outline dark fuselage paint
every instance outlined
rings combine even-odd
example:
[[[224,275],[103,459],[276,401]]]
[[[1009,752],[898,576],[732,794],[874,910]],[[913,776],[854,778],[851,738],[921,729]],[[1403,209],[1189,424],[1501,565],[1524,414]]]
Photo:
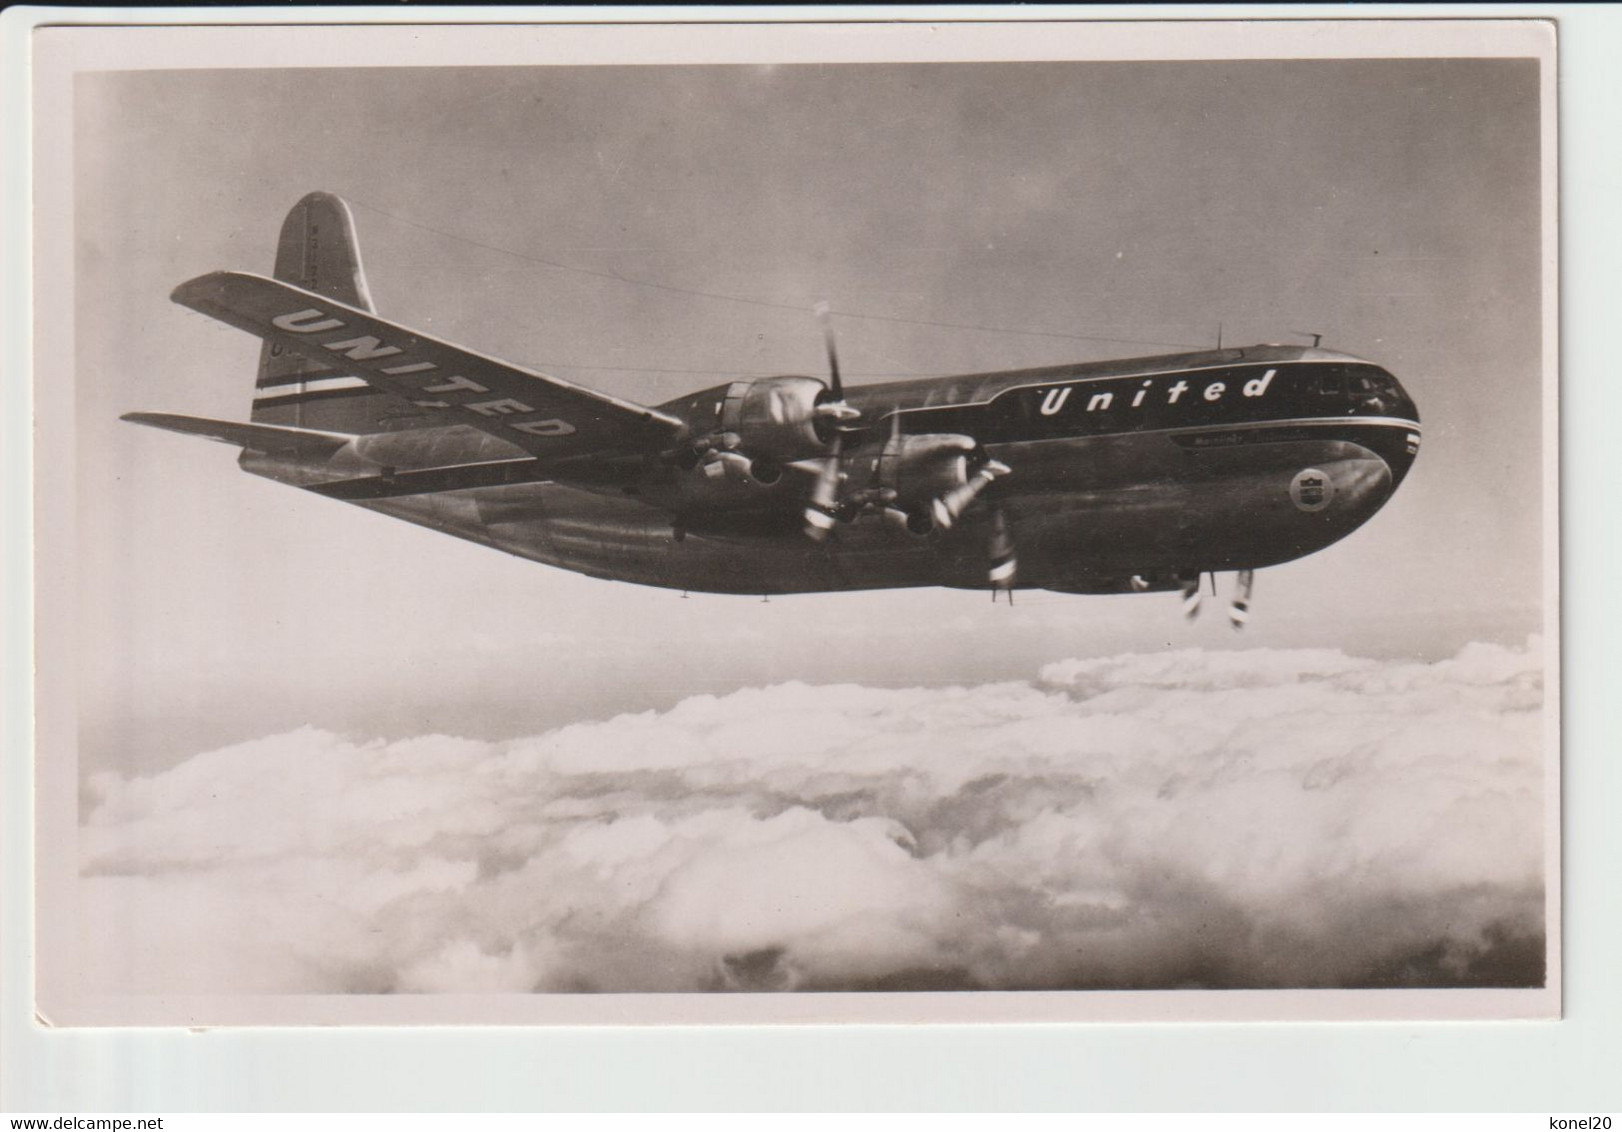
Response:
[[[1373,364],[1316,347],[1259,347],[891,383],[846,389],[862,429],[848,433],[841,462],[848,491],[865,486],[891,433],[968,435],[1012,470],[981,497],[1004,514],[1018,550],[1018,585],[1084,592],[1125,591],[1128,580],[1263,567],[1299,558],[1336,542],[1371,518],[1406,476],[1419,446],[1418,411],[1394,378]],[[691,495],[696,471],[653,460],[610,461],[587,488],[552,481],[563,473],[464,430],[421,429],[369,438],[365,467],[341,457],[323,466],[244,454],[244,468],[534,560],[594,576],[693,591],[765,594],[917,586],[987,587],[988,506],[976,506],[950,531],[912,537],[868,514],[838,525],[827,543],[813,544],[797,528],[808,480],[791,472],[772,485],[737,484],[712,497]],[[661,405],[700,437],[718,427],[724,385]]]

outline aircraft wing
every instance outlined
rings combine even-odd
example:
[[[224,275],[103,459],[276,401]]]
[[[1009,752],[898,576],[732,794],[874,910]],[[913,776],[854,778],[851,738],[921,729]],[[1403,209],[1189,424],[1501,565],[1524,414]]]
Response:
[[[352,373],[372,385],[421,407],[441,411],[447,424],[469,424],[544,459],[593,454],[620,454],[660,450],[677,441],[686,428],[679,418],[439,340],[325,296],[275,279],[239,272],[215,272],[190,280],[174,290],[172,300],[272,342],[341,373]]]

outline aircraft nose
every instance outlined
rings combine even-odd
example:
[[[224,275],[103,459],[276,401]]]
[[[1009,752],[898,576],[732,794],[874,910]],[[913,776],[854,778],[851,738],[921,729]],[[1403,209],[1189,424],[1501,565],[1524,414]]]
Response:
[[[1346,461],[1339,471],[1343,489],[1352,499],[1360,499],[1372,495],[1382,495],[1388,492],[1391,486],[1391,473],[1387,463],[1376,457]]]
[[[1392,471],[1385,461],[1376,456],[1371,455],[1367,457],[1339,461],[1326,469],[1333,485],[1333,495],[1341,511],[1353,516],[1366,517],[1381,507],[1392,494],[1394,483]]]
[[[1385,461],[1370,453],[1365,455],[1321,462],[1317,466],[1304,469],[1295,475],[1289,486],[1289,498],[1297,510],[1309,514],[1322,513],[1324,519],[1334,522],[1349,520],[1359,524],[1375,512],[1388,498],[1393,488],[1393,475]]]

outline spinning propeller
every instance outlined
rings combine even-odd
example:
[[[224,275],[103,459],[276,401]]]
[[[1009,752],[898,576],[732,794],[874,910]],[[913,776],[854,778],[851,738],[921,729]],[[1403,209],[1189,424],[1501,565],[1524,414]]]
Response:
[[[859,419],[862,413],[846,402],[829,304],[819,301],[815,309],[823,331],[828,367],[828,396],[815,405],[817,420],[828,422],[832,430],[826,454],[816,459],[816,475],[803,512],[803,532],[816,543],[826,539],[839,519],[848,519],[866,510],[877,510],[893,525],[918,535],[934,530],[949,531],[993,480],[1010,472],[1009,466],[986,457],[963,482],[931,500],[926,514],[912,514],[896,506],[896,485],[876,484],[841,501],[840,491],[844,476],[839,465],[847,423]],[[1000,508],[994,508],[988,545],[989,580],[993,590],[1011,593],[1017,566],[1012,537]],[[952,450],[954,459],[961,460],[978,448],[971,437],[947,437],[943,451]],[[891,412],[891,447],[898,447],[902,441],[900,413]]]
[[[989,576],[994,602],[999,591],[1006,593],[1012,606],[1014,584],[1017,574],[1017,560],[1015,546],[1000,506],[992,509],[992,527],[988,544]]]
[[[818,543],[827,537],[838,515],[838,492],[841,480],[840,461],[844,431],[843,423],[859,418],[860,412],[845,402],[829,305],[825,302],[818,302],[816,312],[822,325],[828,362],[830,399],[817,403],[815,412],[820,419],[832,421],[833,433],[827,455],[820,460],[820,466],[804,512],[804,529],[807,536]]]
[[[818,417],[834,419],[836,425],[860,418],[860,412],[845,401],[834,336],[831,321],[831,309],[826,301],[817,303],[815,309],[823,329],[830,378],[829,385],[830,399],[818,403],[816,410]]]
[[[1012,469],[999,461],[987,459],[964,484],[935,499],[931,505],[931,514],[936,524],[942,529],[949,529],[985,488],[997,478],[1008,473]]]

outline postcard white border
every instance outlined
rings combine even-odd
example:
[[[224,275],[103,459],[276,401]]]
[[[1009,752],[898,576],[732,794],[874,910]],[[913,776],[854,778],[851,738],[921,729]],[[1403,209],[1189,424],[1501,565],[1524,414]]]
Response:
[[[947,26],[802,24],[515,27],[450,26],[429,37],[410,27],[43,28],[37,35],[37,122],[49,130],[72,106],[72,75],[97,70],[353,66],[357,60],[381,66],[642,64],[910,60],[1150,59],[1209,57],[1544,56],[1545,197],[1552,198],[1554,77],[1551,28],[1536,22],[1373,23],[1085,23]],[[64,853],[42,862],[39,1011],[57,1025],[513,1024],[1119,1021],[1541,1018],[1558,1011],[1558,963],[1551,964],[1548,988],[1501,990],[1018,992],[778,995],[641,995],[86,997],[74,993],[73,894],[77,876],[74,858]],[[38,263],[37,466],[53,470],[38,483],[36,527],[42,572],[38,664],[52,680],[41,689],[41,845],[73,845],[76,832],[76,703],[54,681],[73,669],[74,607],[72,320],[74,282],[66,257]],[[34,208],[42,248],[72,249],[72,192],[41,192]],[[39,186],[72,185],[72,146],[44,144],[36,148]],[[1558,853],[1550,855],[1547,890],[1558,905]],[[1549,952],[1558,955],[1558,915],[1550,921]],[[1546,318],[1554,311],[1552,278],[1545,280]],[[1552,208],[1546,208],[1546,240],[1553,241]],[[1555,649],[1559,627],[1552,624],[1547,643]]]
[[[1390,56],[1391,54],[1436,55],[1451,54],[1521,54],[1529,53],[1526,49],[1492,50],[1480,44],[1463,52],[1456,47],[1447,51],[1442,47],[1442,40],[1463,30],[1470,34],[1456,17],[1463,14],[1457,7],[1445,9],[1448,19],[1430,25],[1407,22],[1403,26],[1403,43],[1413,45],[1413,49],[1393,52],[1388,31],[1382,31],[1376,20],[1341,21],[1329,26],[1285,21],[1268,27],[1277,33],[1276,44],[1282,52],[1294,57],[1344,57],[1366,53]],[[997,1028],[995,1032],[968,1026],[929,1027],[927,1030],[909,1027],[902,1031],[913,1036],[928,1035],[936,1040],[947,1041],[953,1036],[998,1034],[997,1041],[1008,1046],[1018,1046],[1037,1041],[1041,1045],[1050,1039],[1042,1035],[1068,1035],[1077,1049],[1091,1048],[1098,1052],[1098,1039],[1101,1034],[1133,1034],[1138,1042],[1151,1033],[1166,1053],[1189,1049],[1191,1042],[1194,1046],[1209,1045],[1214,1030],[1216,1034],[1227,1033],[1230,1049],[1252,1046],[1265,1035],[1293,1032],[1297,1039],[1306,1034],[1321,1037],[1326,1032],[1326,1028],[1291,1026],[1246,1027],[1238,1030],[1226,1026],[1194,1025],[1192,1026],[1141,1025],[1122,1032],[1119,1028],[1099,1027],[1088,1024],[1053,1027],[1010,1026]],[[929,51],[922,50],[914,58],[1076,58],[1097,56],[1078,56],[1074,51],[1059,52],[1055,45],[1060,37],[1048,34],[1037,37],[1036,46],[1032,47],[1031,34],[1039,30],[1018,23],[1010,26],[924,25],[915,9],[896,14],[914,20],[912,24],[878,28],[877,37],[887,40],[884,53],[840,55],[842,61],[859,61],[862,58],[897,59],[896,45],[908,32],[916,33],[922,27],[929,29]],[[904,996],[842,995],[796,998],[795,996],[758,996],[774,1002],[805,1003],[804,1012],[795,1018],[774,1017],[773,1021],[830,1022],[836,1018],[850,1018],[843,1013],[840,999],[858,999],[864,1008],[861,1016],[864,1021],[925,1021],[973,1022],[985,1017],[977,1011],[960,1009],[967,1000],[990,997],[1000,1004],[1006,1006],[1011,998],[1049,999],[1054,996],[998,993],[990,996],[955,994],[950,996],[904,995]],[[623,1039],[637,1046],[652,1041],[663,1047],[667,1043],[686,1043],[688,1048],[721,1042],[724,1045],[734,1040],[757,1041],[770,1033],[772,1045],[792,1045],[808,1041],[826,1040],[831,1034],[847,1049],[881,1041],[884,1034],[894,1033],[894,1027],[863,1027],[853,1030],[845,1027],[833,1032],[822,1028],[761,1031],[759,1028],[693,1029],[651,1031],[549,1030],[529,1032],[525,1040],[544,1044],[563,1039],[566,1046],[577,1040],[566,1036],[588,1033],[598,1035],[586,1044],[594,1044],[601,1041],[618,1041]],[[1338,996],[1366,998],[1372,993],[1377,996],[1418,996],[1393,1008],[1398,998],[1386,997],[1382,1004],[1386,1007],[1372,1016],[1389,1018],[1422,1015],[1432,1019],[1464,1019],[1489,1014],[1496,1016],[1547,1013],[1547,1002],[1526,1003],[1518,1011],[1510,1000],[1519,995],[1523,999],[1542,996],[1542,992],[1486,992],[1488,999],[1505,996],[1501,1001],[1488,1003],[1488,1009],[1478,1012],[1457,1009],[1450,1010],[1443,1002],[1425,1002],[1423,999],[1437,994],[1458,1001],[1457,996],[1460,992],[1444,991],[1444,992],[1304,992],[1321,1003]],[[18,916],[18,894],[27,892],[26,871],[22,873],[24,884],[20,889],[16,885],[18,865],[22,861],[26,870],[27,852],[18,852],[27,846],[19,846],[16,838],[8,835],[4,877],[7,884],[5,1037],[15,1049],[19,1037],[33,1045],[34,1039],[40,1038],[43,1032],[26,1023],[16,1029],[18,991],[32,982],[32,980],[13,978],[17,968],[14,965],[20,952],[23,955],[25,971],[29,948],[15,946],[14,930],[22,918]],[[1186,12],[1189,10],[1152,10],[1152,11],[1136,10],[1121,13],[1122,20],[1104,25],[1096,22],[1065,27],[1072,32],[1078,27],[1101,36],[1119,34],[1121,43],[1137,43],[1144,54],[1139,57],[1152,58],[1195,57],[1177,54],[1180,50],[1193,50],[1177,46],[1194,30],[1189,24],[1147,25],[1146,18],[1162,18],[1178,11]],[[398,1013],[402,1009],[398,1004],[410,1000],[390,999],[374,1015],[341,1018],[321,1012],[317,1004],[330,999],[279,998],[274,1004],[265,1007],[280,1018],[267,1017],[262,1020],[285,1025],[294,1023],[331,1024],[338,1021],[359,1022],[368,1026],[394,1025],[423,1019],[409,1018]],[[1565,325],[1568,341],[1575,342],[1577,349],[1568,354],[1568,397],[1575,394],[1577,399],[1568,403],[1569,419],[1594,421],[1600,418],[1576,410],[1592,394],[1596,398],[1610,397],[1614,405],[1615,390],[1583,386],[1579,392],[1572,388],[1574,359],[1596,362],[1586,348],[1592,345],[1586,336],[1574,332],[1574,326],[1592,327],[1597,331],[1607,316],[1588,310],[1586,305],[1580,311],[1570,290],[1566,291]],[[1221,1013],[1228,1020],[1265,1016],[1281,1020],[1308,1016],[1301,1013],[1293,1012],[1282,998],[1303,992],[1209,992],[1221,997],[1227,1007]],[[27,824],[13,820],[18,816],[16,799],[29,797],[26,766],[21,770],[22,789],[12,789],[19,781],[17,752],[19,748],[13,741],[17,738],[18,713],[10,710],[18,701],[12,696],[12,681],[7,681],[8,713],[7,713],[7,801],[6,810],[8,830],[17,831]],[[475,1021],[548,1022],[576,1021],[559,1016],[493,1019],[487,1014],[474,1018],[482,1007],[488,1006],[490,999],[437,998],[449,1016],[439,1021],[468,1024]],[[14,486],[19,481],[15,476],[8,476],[7,506],[8,506],[7,587],[7,615],[18,609],[16,579],[26,575],[17,561],[15,540],[12,537],[18,506]],[[646,996],[670,1001],[675,999],[696,999],[688,1015],[654,1020],[696,1022],[711,1020],[728,1005],[756,998],[757,996],[729,996],[719,999],[708,996]],[[211,1038],[229,1039],[228,1045],[235,1046],[245,1041],[252,1045],[261,1045],[268,1040],[270,1047],[285,1046],[284,1038],[297,1043],[302,1040],[316,1041],[318,1035],[293,1031],[218,1032],[210,1035]],[[1565,216],[1569,223],[1574,208],[1577,216],[1584,216],[1583,203],[1594,204],[1583,192],[1592,192],[1593,186],[1571,184],[1572,163],[1597,158],[1602,161],[1605,159],[1595,150],[1592,154],[1582,153],[1577,158],[1566,157],[1567,197],[1562,201]],[[595,29],[577,27],[548,27],[548,39],[553,44],[562,44],[565,40],[571,41],[564,58],[557,61],[582,62],[582,53],[592,50],[585,41]],[[17,397],[17,373],[26,373],[26,366],[19,368],[19,361],[27,362],[20,356],[24,348],[21,335],[9,334],[6,358],[8,381],[6,386],[7,407],[11,410]],[[162,14],[149,12],[147,14],[120,10],[103,13],[94,10],[76,10],[71,13],[72,23],[127,23],[138,17],[144,19],[160,18]],[[9,297],[6,308],[8,330],[16,330],[19,322],[16,296],[22,293],[18,281],[27,277],[18,270],[14,256],[8,256],[5,270]],[[1595,52],[1582,50],[1568,37],[1563,43],[1562,67],[1565,68],[1563,76],[1569,93],[1573,68],[1582,73],[1582,65],[1575,60],[1586,59],[1590,67],[1595,65]],[[266,51],[275,59],[277,52],[297,49],[286,46],[303,33],[300,28],[258,28],[253,35],[268,37]],[[1545,145],[1553,145],[1555,116],[1554,82],[1552,72],[1545,70]],[[1328,1027],[1327,1030],[1348,1039],[1413,1029],[1401,1026]],[[1096,1085],[1120,1084],[1133,1079],[1132,1073],[1123,1078],[1113,1073],[1100,1076],[1099,1071],[1118,1059],[1103,1056],[1083,1075]],[[186,1005],[172,1001],[153,1002],[153,1008],[166,1023],[188,1025]],[[1103,1015],[1087,1014],[1088,1023],[1103,1018],[1123,1016],[1113,1013],[1108,1000],[1121,999],[1122,1005],[1144,996],[1131,994],[1094,994],[1087,997],[1105,1010]],[[69,345],[67,354],[58,354],[57,356],[71,356],[71,334],[64,340],[53,328],[42,324],[37,342],[42,358],[53,346]],[[1574,557],[1567,560],[1568,581],[1574,582],[1573,592],[1584,593],[1583,582],[1587,580],[1588,560]],[[610,999],[639,998],[644,996],[606,996],[585,1000],[594,1004],[595,1021],[611,1025],[625,1018],[617,1009],[607,1011],[610,1017],[602,1017],[603,1007]],[[18,8],[7,14],[6,49],[8,59],[18,58],[19,19]],[[35,407],[43,429],[42,436],[51,436],[47,426],[61,405],[53,405],[51,393],[45,392]],[[1478,1032],[1482,1029],[1502,1037],[1507,1032],[1522,1031],[1522,1032],[1547,1032],[1552,1024],[1508,1026],[1499,1025],[1495,1027],[1466,1027],[1465,1031]],[[253,53],[233,52],[232,65],[285,65],[288,56],[280,56],[280,63],[259,56]],[[53,744],[66,738],[71,743],[71,735],[51,728],[63,726],[61,720],[41,719],[40,740],[51,740]],[[1595,109],[1597,122],[1588,118],[1591,134],[1601,132],[1607,119],[1613,127],[1617,123],[1614,101],[1609,107]],[[1583,751],[1583,741],[1595,737],[1591,733],[1592,723],[1585,718],[1568,734],[1568,743]],[[897,998],[903,1008],[900,1014],[885,1018],[880,1010],[879,1014],[869,1013],[876,998]],[[517,1040],[515,1032],[455,1031],[474,1041],[475,1046],[485,1041],[500,1041],[508,1037]],[[929,1009],[919,1009],[920,999],[950,998],[956,1004],[951,1012],[933,1016]],[[1558,935],[1550,935],[1551,984],[1557,986],[1561,955],[1563,954]],[[255,22],[273,19],[283,21],[309,18],[297,10],[266,12],[263,9],[253,16]],[[1186,1011],[1157,1009],[1134,1017],[1147,1024],[1171,1017],[1189,1017]],[[446,15],[462,21],[470,18],[470,10],[412,11],[412,17],[419,22],[435,15]],[[391,1034],[391,1040],[404,1041],[409,1039],[411,1042],[437,1040],[434,1031],[397,1031]],[[230,15],[219,10],[189,10],[182,15],[188,23],[210,22],[213,17]],[[333,61],[343,65],[354,65],[355,55],[338,50],[337,40],[342,40],[344,36],[330,36],[332,29],[322,32],[332,39]],[[22,88],[17,78],[18,68],[7,67],[9,105],[18,106],[17,93]],[[822,37],[832,28],[767,27],[768,33],[811,31],[819,35],[819,50],[828,45]],[[1548,572],[1548,585],[1550,586],[1548,612],[1551,619],[1555,617],[1559,580],[1553,569]],[[1548,267],[1552,268],[1554,209],[1545,209]],[[41,640],[39,662],[48,671],[52,668],[52,651],[56,646],[50,640]],[[682,43],[699,41],[712,45],[705,50],[714,50],[714,34],[723,29],[704,27],[698,40],[684,39],[680,34],[676,40]],[[147,57],[155,67],[176,65],[175,61],[164,57],[164,48],[154,48]],[[7,180],[7,206],[17,206],[20,189],[13,174]],[[97,38],[131,34],[130,32],[113,29],[86,29],[73,35],[94,35]],[[1592,692],[1592,673],[1578,671],[1570,690],[1575,694],[1577,688],[1586,687]],[[1258,50],[1254,40],[1247,41],[1241,53],[1236,40],[1233,51],[1251,58],[1271,53]],[[317,15],[322,20],[352,18],[353,14],[343,9],[320,10]],[[1547,334],[1548,372],[1553,373],[1557,345],[1554,333]],[[1573,466],[1579,458],[1589,459],[1586,446],[1580,454],[1567,449],[1567,477],[1573,476]],[[71,467],[71,462],[61,463],[62,453],[42,448],[39,455],[52,460],[52,467]],[[16,455],[26,450],[26,444],[8,444],[8,472],[14,471]],[[1546,325],[1553,327],[1554,288],[1546,288]],[[549,1072],[546,1076],[554,1086],[578,1085],[593,1076],[589,1073],[584,1078],[571,1075],[569,1081],[556,1080]],[[55,14],[36,11],[24,13],[33,23],[51,23]],[[1356,1008],[1348,1008],[1344,1013],[1330,1012],[1341,1018],[1368,1018],[1372,1015],[1367,1010],[1358,1010]],[[1553,199],[1553,162],[1547,163],[1545,168],[1545,191]],[[410,28],[394,27],[374,30],[387,36],[414,35]],[[207,27],[207,29],[194,29],[193,34],[241,34],[239,30]],[[222,56],[214,52],[190,55],[186,65],[194,65],[199,56],[210,60],[214,66]],[[1493,15],[1543,16],[1547,13],[1535,10],[1534,12],[1511,12],[1503,9],[1488,10]],[[1567,643],[1577,649],[1583,640],[1580,624],[1573,620],[1571,627],[1576,631]],[[1614,907],[1602,933],[1614,939],[1617,929]],[[90,1016],[98,1013],[93,1005],[81,1022],[112,1024],[115,1020]],[[8,153],[15,156],[20,150],[13,127],[7,134]],[[1205,1096],[1226,1094],[1216,1081],[1205,1080]],[[7,632],[7,660],[10,661],[16,656],[15,632]],[[631,13],[627,18],[669,19],[669,13]],[[54,152],[45,146],[41,152],[51,159],[62,159],[68,147],[58,147]],[[638,28],[638,32],[652,34],[648,42],[656,46],[657,33],[670,30],[668,28]],[[1182,996],[1167,992],[1150,992],[1161,1004]],[[495,64],[517,60],[484,54],[480,61]],[[1607,41],[1614,45],[1616,40],[1597,36],[1579,46],[1585,48]],[[1602,370],[1586,369],[1577,361],[1577,372],[1589,372],[1593,381],[1603,376]],[[1569,105],[1562,124],[1569,132],[1575,116]],[[349,1032],[337,1043],[345,1046],[365,1032]],[[7,412],[7,428],[13,428],[18,420],[26,420],[14,412]],[[1550,884],[1550,902],[1559,902],[1560,884]],[[504,22],[514,19],[514,10],[500,10],[497,15]],[[568,14],[561,10],[545,13],[546,18],[566,19]],[[759,54],[741,56],[756,61],[763,59],[780,58],[781,56]],[[1458,1027],[1424,1027],[1434,1035],[1439,1030],[1453,1033]],[[1575,1018],[1554,1028],[1556,1032],[1569,1032]],[[51,788],[50,781],[40,783],[42,800],[48,796]],[[727,1019],[732,1021],[758,1021],[732,1012]],[[11,230],[16,231],[16,219],[20,211],[14,207],[7,212],[14,225]],[[41,811],[41,822],[48,825],[54,816],[48,810]],[[1600,885],[1599,877],[1585,881],[1585,890],[1592,893],[1596,890],[1586,885]],[[1579,871],[1567,873],[1568,883],[1575,883],[1583,874]],[[1550,790],[1550,806],[1558,806],[1558,790]],[[53,952],[47,947],[41,955],[42,963],[49,963]],[[397,1085],[405,1083],[394,1072],[385,1075]],[[1589,799],[1573,794],[1574,809]],[[484,32],[487,35],[495,29],[457,29],[458,32]],[[9,622],[13,626],[26,625],[27,618],[13,618]],[[504,32],[511,47],[511,28],[493,33],[500,38]],[[1220,52],[1202,51],[1198,57],[1222,57]],[[1022,55],[1016,51],[1016,40],[1027,40]],[[1619,30],[1614,18],[1608,22],[1608,29],[1613,35]],[[1585,773],[1584,764],[1576,763],[1572,769],[1572,774]],[[1276,19],[1280,9],[1264,9],[1262,13]],[[1604,50],[1597,51],[1599,66],[1608,61]],[[604,12],[597,10],[586,14],[593,19],[603,19]],[[131,1036],[128,1032],[103,1035],[128,1040]],[[776,21],[784,19],[785,13],[772,12],[768,18]],[[705,59],[684,58],[683,61],[730,61],[706,57]],[[1061,1037],[1052,1038],[1054,1047],[1068,1045]],[[1577,504],[1570,498],[1567,500],[1568,518]],[[319,1010],[315,1016],[307,1012],[293,1016],[309,1006]],[[301,65],[313,65],[303,55],[295,55]],[[1313,1017],[1324,1017],[1326,1013],[1322,1008],[1310,1012]],[[1546,545],[1551,556],[1556,553],[1556,544],[1551,541]],[[48,528],[40,531],[42,539],[50,539],[52,532]],[[1560,638],[1558,632],[1550,632],[1547,639],[1552,643]],[[1548,426],[1552,436],[1557,427],[1551,415]],[[371,10],[365,14],[368,19],[377,19],[378,10]],[[46,768],[48,773],[59,773],[64,768],[52,766]],[[419,1095],[423,1090],[421,1085],[405,1091]],[[41,507],[40,517],[58,508]],[[52,1041],[70,1036],[60,1033],[50,1035]],[[1063,1086],[1065,1082],[1049,1079],[1049,1086]],[[149,1035],[157,1044],[164,1044],[160,1035]],[[1567,284],[1574,269],[1568,260]],[[8,664],[9,673],[21,671],[17,666]],[[441,53],[434,60],[440,64],[447,61]],[[1278,1043],[1278,1050],[1291,1048],[1286,1043]],[[1485,1065],[1478,1065],[1476,1070],[1486,1075]],[[1576,843],[1568,845],[1568,851],[1576,853]],[[71,784],[72,766],[65,767]],[[1413,15],[1413,10],[1397,10],[1401,14]],[[1376,45],[1383,34],[1387,38],[1383,45]],[[1551,726],[1559,726],[1551,711]],[[52,491],[62,480],[53,478]],[[1007,1017],[1006,1009],[997,1011],[1000,1017]],[[1558,843],[1558,832],[1551,832],[1551,837]],[[50,305],[54,307],[60,295],[51,299]],[[1283,1081],[1273,1083],[1280,1088],[1287,1087]],[[1201,15],[1209,16],[1209,9],[1199,10]],[[48,869],[54,867],[49,861],[41,864]],[[1616,988],[1613,984],[1608,990],[1614,997]],[[1307,1075],[1322,1080],[1322,1073]],[[1085,14],[1092,18],[1097,10],[1090,10]],[[1543,1042],[1543,1045],[1558,1045],[1559,1042]],[[49,942],[49,935],[42,936],[42,942]],[[736,13],[728,12],[728,18],[736,18]],[[1546,512],[1553,524],[1552,510]],[[1587,509],[1587,505],[1592,501],[1584,500],[1582,506]],[[24,39],[28,28],[20,29]],[[678,29],[684,36],[690,29]],[[26,204],[20,213],[26,218]],[[1246,1035],[1234,1041],[1234,1034]],[[747,1064],[750,1059],[746,1054],[742,1063]],[[19,167],[15,161],[10,164],[12,169]],[[456,1064],[462,1061],[462,1055],[457,1055]],[[710,1078],[712,1075],[699,1074],[700,1078]],[[1553,824],[1552,831],[1558,831],[1558,824]],[[645,1013],[638,1020],[649,1020]],[[322,1040],[334,1035],[319,1035]],[[1366,1055],[1377,1051],[1364,1049]],[[1576,251],[1568,241],[1568,250]],[[574,1046],[578,1063],[578,1045]],[[1488,1081],[1478,1081],[1480,1085],[1488,1085]],[[1593,263],[1585,257],[1591,270]],[[1615,780],[1615,772],[1611,772],[1611,781]],[[71,862],[66,865],[71,875]],[[16,124],[8,120],[8,128]],[[1597,305],[1597,297],[1589,302]],[[1592,756],[1594,748],[1586,748]],[[1568,529],[1568,538],[1575,534]],[[65,713],[70,722],[72,713]],[[130,999],[119,1000],[127,1005]],[[734,1069],[741,1063],[733,1061]],[[797,9],[796,16],[805,14]],[[1615,253],[1613,232],[1612,252]],[[71,479],[66,490],[71,491]],[[1050,1012],[1045,1018],[1054,1019]],[[1248,25],[1254,32],[1256,25]],[[1051,33],[1051,29],[1041,29],[1042,31]],[[67,419],[71,419],[71,405]],[[1208,997],[1207,995],[1194,995],[1193,997]],[[1108,57],[1119,58],[1119,53]],[[234,20],[241,22],[240,14]],[[617,61],[626,61],[623,55]],[[128,1021],[128,1015],[119,1021]],[[956,50],[965,54],[952,54]],[[954,1090],[946,1089],[944,1095]],[[1379,13],[1369,12],[1370,17]],[[1568,445],[1571,443],[1571,438],[1568,436]]]

